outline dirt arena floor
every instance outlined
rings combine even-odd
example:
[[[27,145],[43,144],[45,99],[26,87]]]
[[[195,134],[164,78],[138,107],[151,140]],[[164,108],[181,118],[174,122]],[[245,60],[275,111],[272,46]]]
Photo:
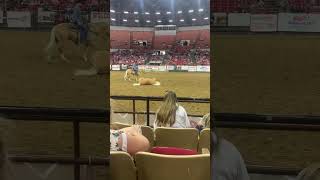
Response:
[[[212,44],[214,60],[213,65],[213,88],[211,92],[214,98],[213,108],[217,112],[251,113],[264,114],[301,115],[320,115],[320,98],[319,93],[320,69],[320,53],[319,49],[320,43],[320,36],[316,35],[282,35],[278,34],[266,35],[244,35],[214,34]],[[255,130],[237,129],[220,129],[219,134],[234,143],[239,149],[245,158],[247,162],[260,165],[286,166],[293,167],[304,167],[313,162],[320,162],[320,132]]]
[[[162,84],[159,86],[133,86],[133,82],[126,81],[123,79],[124,71],[112,71],[111,74],[110,85],[111,89],[110,91],[110,95],[143,96],[163,96],[166,90],[171,90],[175,91],[178,97],[206,98],[210,98],[210,73],[199,73],[177,72],[148,72],[145,74],[141,75],[141,77],[155,78]],[[210,104],[181,103],[186,110],[188,114],[197,115],[204,115],[210,111]],[[132,111],[132,101],[122,101],[116,100],[111,104],[114,111]],[[145,101],[138,101],[136,105],[137,110],[141,112],[145,112],[146,108]],[[151,110],[155,112],[159,106],[161,102],[152,102],[150,106]]]
[[[0,70],[2,75],[0,78],[0,106],[7,106],[55,107],[64,108],[107,108],[107,96],[109,87],[107,83],[107,78],[105,75],[88,77],[77,77],[73,76],[74,69],[87,69],[89,65],[81,61],[79,56],[74,56],[80,51],[70,45],[67,50],[67,55],[71,62],[70,64],[61,61],[51,64],[47,63],[44,49],[49,39],[50,32],[0,31]],[[73,140],[72,123],[57,123],[21,121],[17,122],[0,121],[0,135],[4,137],[8,151],[13,154],[62,155],[73,155]],[[107,124],[81,124],[81,155],[87,158],[87,155],[105,157],[108,152],[108,129]],[[105,170],[99,172],[101,179],[104,179]]]

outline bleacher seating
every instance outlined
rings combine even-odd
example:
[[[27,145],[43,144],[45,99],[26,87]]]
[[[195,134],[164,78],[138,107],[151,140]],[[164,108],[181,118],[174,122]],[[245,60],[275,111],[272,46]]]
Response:
[[[175,43],[176,39],[176,36],[172,35],[162,35],[160,36],[156,36],[154,37],[153,48],[156,49],[169,49],[167,48],[172,46],[171,45]]]
[[[198,151],[199,154],[203,152],[203,149],[208,149],[210,152],[210,141],[211,143],[210,139],[211,135],[210,137],[210,129],[208,128],[204,129],[200,132],[199,138]]]
[[[129,153],[118,151],[114,151],[110,152],[110,169],[111,179],[114,180],[136,180],[136,168],[132,158]]]
[[[194,128],[167,128],[161,127],[155,129],[155,146],[176,147],[188,149],[197,150],[198,146],[198,130]]]
[[[201,179],[206,180],[210,179],[210,154],[192,155],[179,156],[171,155],[163,155],[144,152],[138,152],[135,157],[137,169],[138,180],[165,180],[163,179],[170,180],[195,180],[195,179],[199,180]]]
[[[111,31],[110,39],[111,43],[111,48],[116,49],[129,49],[130,47],[130,32],[128,31],[122,30],[118,30],[116,31]]]

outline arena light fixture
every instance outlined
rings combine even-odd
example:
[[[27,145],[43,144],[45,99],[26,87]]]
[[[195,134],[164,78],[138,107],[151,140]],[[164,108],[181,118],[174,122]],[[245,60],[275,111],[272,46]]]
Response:
[[[114,12],[116,11],[111,9],[110,12],[112,13],[116,13]]]
[[[160,12],[156,12],[156,15],[160,15],[161,13]]]
[[[169,22],[172,23],[174,21],[170,19]]]
[[[124,11],[124,14],[128,14],[129,12],[128,11]]]
[[[159,20],[156,22],[160,23],[163,21]]]
[[[205,10],[201,8],[202,9],[197,10],[200,12],[203,12]]]
[[[191,9],[192,10],[187,11],[190,13],[193,13],[195,11]]]
[[[139,21],[140,20],[136,19],[135,22],[138,23]]]
[[[116,21],[116,19],[115,18],[111,18],[111,21]]]
[[[184,19],[180,19],[180,22],[184,22]]]
[[[204,20],[208,20],[210,18],[206,17],[205,16]]]
[[[127,19],[123,19],[123,22],[127,22]]]
[[[171,12],[169,11],[167,12],[165,13],[167,14],[171,14]]]
[[[149,12],[145,12],[146,16],[147,15],[151,14]]]
[[[136,10],[134,13],[135,14],[139,14]]]
[[[192,21],[196,21],[195,17],[194,19],[193,17]]]
[[[179,14],[180,14],[183,12],[181,11],[176,12]]]
[[[146,20],[147,23],[150,23],[150,20]]]

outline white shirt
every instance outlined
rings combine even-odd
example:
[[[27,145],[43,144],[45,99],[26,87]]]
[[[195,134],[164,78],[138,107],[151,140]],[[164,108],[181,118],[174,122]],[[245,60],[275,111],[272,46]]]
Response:
[[[178,107],[176,111],[176,114],[175,123],[170,127],[175,128],[191,128],[190,120],[188,118],[187,114],[185,110],[182,106],[178,105]],[[156,121],[157,123],[157,115],[156,115],[154,123],[154,128],[157,128],[158,127]]]

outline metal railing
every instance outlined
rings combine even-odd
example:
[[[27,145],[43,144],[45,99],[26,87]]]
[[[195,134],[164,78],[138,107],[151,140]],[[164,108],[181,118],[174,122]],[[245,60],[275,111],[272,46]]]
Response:
[[[85,164],[89,165],[102,166],[109,166],[109,158],[80,158],[80,128],[79,126],[81,122],[92,123],[104,123],[109,124],[109,111],[104,109],[70,109],[60,108],[26,107],[0,107],[0,116],[5,117],[9,120],[24,121],[36,121],[59,122],[69,122],[73,124],[73,144],[74,148],[73,157],[42,156],[11,155],[8,156],[9,160],[16,162],[43,163],[74,164],[74,180],[80,180],[80,165]]]
[[[135,115],[138,114],[146,114],[147,118],[147,126],[150,126],[150,116],[151,114],[155,114],[154,112],[150,112],[150,102],[155,101],[162,101],[163,99],[163,97],[148,96],[111,96],[110,98],[115,100],[132,101],[132,111],[117,111],[114,113],[122,113],[133,114],[133,123],[134,125],[136,120]],[[179,97],[177,98],[179,102],[202,103],[210,103],[210,98],[195,98],[183,97]],[[146,111],[144,112],[137,112],[136,109],[136,101],[146,101]],[[199,117],[203,117],[200,115],[190,115],[188,116]]]

